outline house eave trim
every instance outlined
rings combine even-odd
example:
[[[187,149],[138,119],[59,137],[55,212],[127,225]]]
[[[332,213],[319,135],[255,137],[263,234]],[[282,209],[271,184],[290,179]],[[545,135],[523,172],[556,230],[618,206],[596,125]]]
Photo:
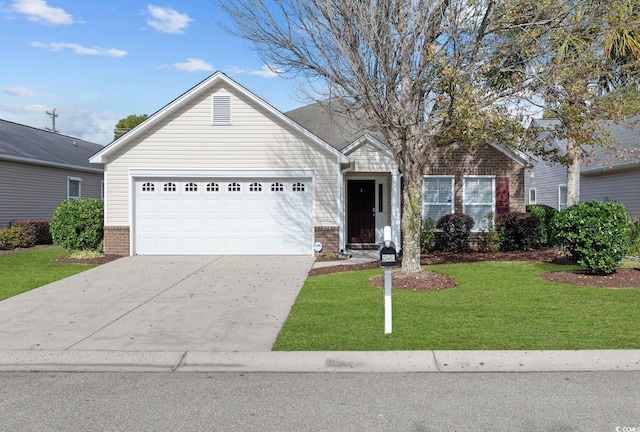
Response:
[[[55,162],[38,160],[14,156],[0,155],[0,160],[6,160],[6,161],[22,163],[34,165],[51,167],[69,170],[103,174],[104,169],[83,167],[74,165],[58,163]]]

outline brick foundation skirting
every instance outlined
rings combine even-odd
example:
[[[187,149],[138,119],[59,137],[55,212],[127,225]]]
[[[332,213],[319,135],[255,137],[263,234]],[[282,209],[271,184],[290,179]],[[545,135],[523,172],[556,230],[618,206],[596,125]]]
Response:
[[[339,227],[327,226],[317,226],[314,228],[315,234],[315,242],[321,242],[323,246],[322,254],[331,253],[339,254]]]
[[[128,256],[130,255],[130,228],[127,226],[104,226],[104,253],[113,255]]]

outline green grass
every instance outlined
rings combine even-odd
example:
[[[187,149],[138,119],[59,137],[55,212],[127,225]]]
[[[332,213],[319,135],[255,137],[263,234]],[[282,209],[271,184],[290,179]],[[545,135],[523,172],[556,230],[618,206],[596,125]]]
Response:
[[[95,266],[83,264],[66,264],[53,262],[52,260],[67,257],[69,252],[59,247],[47,247],[33,250],[0,256],[0,300],[16,295],[86,270]]]
[[[454,276],[459,285],[455,289],[438,292],[393,290],[393,333],[384,335],[384,314],[383,291],[367,284],[368,278],[381,274],[381,270],[374,270],[308,277],[274,346],[274,350],[292,351],[301,350],[535,350],[582,349],[640,349],[640,321],[638,317],[640,289],[619,290],[578,287],[566,284],[544,281],[537,276],[544,272],[578,268],[549,264],[513,262],[478,263],[429,266],[429,270]]]

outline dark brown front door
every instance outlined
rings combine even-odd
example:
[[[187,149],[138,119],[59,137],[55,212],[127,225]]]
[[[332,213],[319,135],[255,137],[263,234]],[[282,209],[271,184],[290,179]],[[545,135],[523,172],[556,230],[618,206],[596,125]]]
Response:
[[[348,243],[375,243],[375,180],[350,180],[347,187],[348,205]]]

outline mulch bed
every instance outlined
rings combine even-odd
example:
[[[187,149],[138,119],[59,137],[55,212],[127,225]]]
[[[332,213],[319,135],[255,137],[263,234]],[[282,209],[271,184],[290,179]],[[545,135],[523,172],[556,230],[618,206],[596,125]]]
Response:
[[[467,263],[483,261],[522,261],[551,263],[563,265],[572,264],[569,260],[561,256],[557,249],[547,249],[521,252],[502,252],[490,253],[480,252],[450,253],[438,251],[431,252],[421,257],[421,265],[456,263]],[[607,276],[590,275],[583,271],[562,271],[543,274],[541,277],[546,280],[562,282],[579,286],[610,288],[640,288],[640,269],[633,269],[621,268],[615,274]],[[454,278],[426,271],[415,274],[406,274],[400,271],[395,271],[393,275],[393,288],[417,291],[438,291],[454,288],[458,285]],[[349,271],[379,268],[379,262],[355,265],[341,265],[337,260],[335,266],[312,269],[308,275],[318,275]],[[384,276],[378,276],[368,280],[371,285],[379,287],[384,287]]]

